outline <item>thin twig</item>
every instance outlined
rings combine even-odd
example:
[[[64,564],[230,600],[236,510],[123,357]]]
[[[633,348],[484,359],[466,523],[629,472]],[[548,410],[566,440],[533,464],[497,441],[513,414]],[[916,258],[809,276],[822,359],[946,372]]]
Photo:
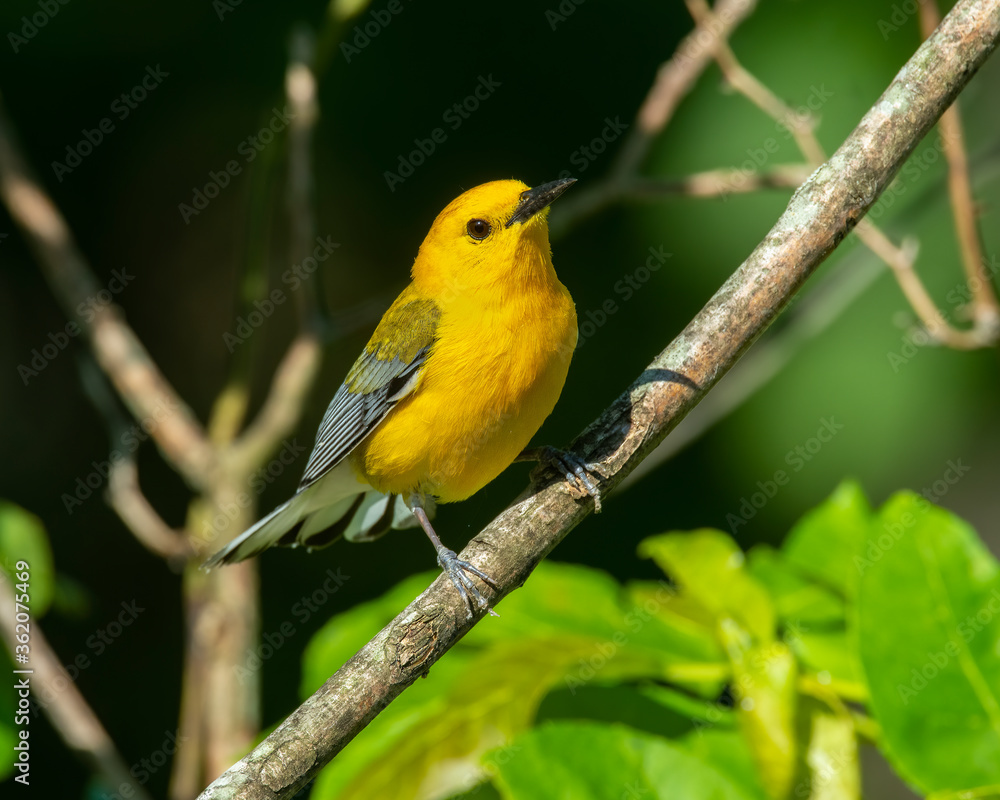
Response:
[[[972,296],[968,311],[973,325],[973,332],[983,347],[995,343],[1000,335],[1000,307],[985,269],[985,261],[976,222],[977,217],[970,179],[968,162],[958,100],[941,117],[938,126],[943,151],[948,167],[948,185],[958,241],[964,267]],[[922,34],[926,39],[941,21],[935,0],[920,0],[919,8]]]
[[[318,278],[302,282],[296,293],[299,300],[301,333],[292,343],[279,366],[261,411],[227,453],[227,461],[256,469],[280,441],[297,423],[319,367],[322,354],[318,338],[320,323],[316,285]],[[310,66],[313,61],[313,36],[307,28],[300,27],[293,33],[285,82],[286,96],[291,110],[289,132],[289,168],[287,206],[291,225],[290,256],[292,264],[300,264],[313,252],[316,237],[312,195],[312,162],[311,153],[312,133],[318,118],[315,77]]]
[[[666,126],[682,100],[691,90],[699,77],[712,62],[715,42],[728,38],[756,7],[756,0],[719,0],[716,7],[715,24],[695,27],[678,45],[672,57],[659,67],[655,80],[638,111],[635,125],[630,127],[606,179],[592,183],[588,188],[566,196],[553,210],[550,222],[552,236],[557,239],[568,227],[623,198],[622,186],[635,176],[652,143]]]
[[[130,454],[113,464],[109,473],[107,490],[108,502],[137,540],[151,552],[163,558],[174,568],[180,568],[194,554],[184,531],[172,529],[153,507],[145,496],[139,484],[137,463]]]
[[[291,230],[290,245],[291,263],[300,265],[311,253],[315,245],[316,229],[312,195],[313,187],[311,148],[313,132],[318,118],[317,90],[316,80],[311,67],[314,60],[314,41],[312,31],[304,26],[299,26],[291,33],[290,58],[285,77],[285,91],[291,111],[289,129],[287,204]],[[319,330],[320,321],[316,280],[303,281],[296,294],[303,330],[315,332]]]
[[[71,750],[114,792],[128,792],[127,796],[139,800],[152,800],[143,787],[134,779],[126,762],[116,748],[109,735],[72,680],[68,680],[61,661],[49,644],[36,620],[30,620],[30,650],[28,662],[18,667],[31,673],[14,676],[19,680],[26,680],[36,698],[45,698],[40,703],[53,728]],[[15,598],[14,589],[5,572],[0,569],[0,633],[9,651],[12,661],[16,659],[16,642],[14,638]]]
[[[813,133],[816,123],[807,115],[798,115],[767,87],[740,64],[728,43],[727,39],[719,38],[712,45],[713,55],[731,87],[742,94],[766,114],[789,130],[807,161],[815,166],[823,162],[826,156]],[[687,8],[698,26],[718,27],[717,16],[705,0],[686,0]]]
[[[99,282],[79,250],[64,218],[22,157],[0,95],[0,196],[36,255],[52,291],[60,301],[68,318],[75,321],[86,334],[98,361],[137,420],[150,422],[150,434],[164,454],[194,488],[210,487],[215,466],[215,455],[198,420],[162,374],[115,305],[101,300],[106,290]],[[86,317],[77,312],[78,308],[89,309]]]
[[[241,680],[234,680],[234,666],[251,650],[259,632],[259,593],[257,563],[249,562],[206,575],[192,563],[185,576],[184,592],[189,641],[188,661],[185,665],[181,725],[199,745],[197,756],[175,760],[170,793],[175,800],[192,796],[204,779],[212,779],[231,761],[232,753],[245,750],[259,726],[259,679],[255,672]],[[232,375],[214,408],[209,426],[213,442],[220,448],[223,478],[207,503],[194,503],[188,520],[197,546],[210,545],[214,550],[223,544],[222,534],[235,535],[251,524],[256,510],[245,489],[248,479],[298,423],[320,363],[319,318],[316,288],[318,277],[301,283],[297,291],[301,331],[280,362],[261,410],[241,434],[237,434],[248,405],[252,350],[238,352]],[[311,31],[300,27],[292,37],[285,87],[289,116],[287,204],[291,231],[289,249],[291,264],[302,265],[316,246],[312,191],[311,135],[318,117],[315,79],[310,68],[313,56]],[[267,282],[265,270],[249,268],[243,283],[243,303],[250,303]],[[223,509],[240,509],[223,531],[209,523]]]
[[[280,441],[292,431],[300,419],[310,389],[320,366],[322,351],[317,337],[310,333],[302,333],[292,343],[278,367],[263,406],[251,424],[229,449],[225,456],[226,464],[238,464],[243,469],[253,470],[260,466]]]
[[[623,149],[614,171],[619,176],[632,174],[654,138],[665,128],[683,98],[689,93],[697,79],[711,62],[716,44],[731,37],[737,26],[751,14],[756,6],[756,0],[720,0],[716,6],[713,24],[699,25],[682,40],[671,59],[659,67],[655,81],[640,108],[637,117],[638,127],[644,140],[641,147],[636,142]]]
[[[772,188],[798,188],[808,177],[815,167],[803,164],[778,164],[750,172],[737,168],[726,168],[704,171],[676,179],[662,178],[635,178],[624,182],[620,198],[634,200],[659,200],[666,196],[685,196],[697,198],[726,197],[731,194],[749,193]]]
[[[595,465],[604,491],[614,488],[707,393],[766,328],[814,270],[847,235],[893,179],[908,156],[997,45],[1000,34],[1000,0],[964,0],[956,5],[936,32],[918,50],[836,153],[793,196],[785,212],[762,242],[686,328],[574,443],[574,451]],[[352,658],[255,749],[211,785],[201,797],[258,800],[289,797],[305,784],[389,703],[426,671],[475,623],[466,619],[466,606],[443,575]],[[540,560],[593,509],[592,500],[577,500],[561,481],[552,477],[543,489],[530,488],[472,541],[460,556],[492,576],[501,588],[497,593],[487,591],[493,604],[523,583]]]
[[[108,461],[110,465],[106,494],[106,500],[139,542],[151,552],[165,559],[173,569],[179,569],[193,554],[184,532],[170,528],[145,497],[138,480],[138,470],[134,452],[120,445],[129,438],[129,419],[123,411],[106,376],[91,357],[80,360],[80,382],[86,395],[103,418],[110,436]]]
[[[838,264],[838,269],[821,277],[806,297],[797,300],[793,308],[785,311],[785,323],[779,331],[770,332],[747,353],[727,375],[725,380],[691,411],[670,435],[617,487],[615,495],[633,486],[686,447],[752,397],[783,370],[807,343],[819,337],[885,272],[876,255],[864,248],[858,248]]]
[[[906,297],[929,334],[939,342],[955,349],[974,349],[992,344],[1000,332],[1000,319],[993,310],[984,312],[984,318],[993,324],[987,329],[977,327],[967,332],[952,327],[940,312],[913,268],[917,250],[914,246],[899,248],[871,220],[865,220],[855,228],[857,237],[889,266]],[[772,118],[792,132],[797,144],[809,162],[818,165],[826,157],[815,134],[814,125],[808,118],[797,116],[792,109],[742,66],[726,42],[719,39],[713,46],[716,59],[729,84]],[[698,25],[713,25],[714,14],[704,0],[686,0],[690,12]],[[976,283],[981,293],[989,293],[989,284],[984,279]],[[981,254],[973,266],[976,273],[982,273],[983,264]],[[963,191],[969,192],[967,174]]]

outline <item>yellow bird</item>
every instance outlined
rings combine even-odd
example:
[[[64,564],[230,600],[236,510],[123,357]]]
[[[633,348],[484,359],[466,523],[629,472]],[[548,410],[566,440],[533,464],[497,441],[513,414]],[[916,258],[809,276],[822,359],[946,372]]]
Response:
[[[564,384],[578,335],[574,302],[553,269],[547,223],[548,206],[576,181],[570,178],[531,188],[516,180],[494,181],[469,190],[450,203],[435,220],[414,261],[411,282],[389,308],[326,411],[297,493],[209,559],[206,567],[240,561],[275,545],[322,547],[343,536],[352,541],[373,540],[390,529],[421,525],[437,550],[438,562],[472,610],[470,593],[484,609],[490,607],[469,576],[474,575],[495,588],[491,579],[443,545],[429,522],[436,504],[465,500],[495,478],[515,460],[546,459],[595,498],[600,497],[583,463],[568,453],[549,448],[524,449],[555,406]]]

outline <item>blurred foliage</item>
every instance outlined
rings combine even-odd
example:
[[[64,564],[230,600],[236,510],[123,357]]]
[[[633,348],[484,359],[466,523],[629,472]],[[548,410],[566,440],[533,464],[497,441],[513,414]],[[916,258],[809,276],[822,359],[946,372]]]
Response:
[[[53,600],[55,581],[51,548],[46,532],[38,517],[11,503],[0,500],[0,569],[14,594],[16,614],[29,614],[27,622],[15,628],[15,620],[4,620],[11,634],[27,635],[28,641],[21,652],[30,659],[31,627],[34,621],[43,617]],[[25,710],[19,706],[20,698],[12,680],[0,683],[0,751],[5,755],[0,761],[0,781],[13,774],[18,753],[13,747],[19,742],[18,731],[24,728]],[[0,662],[12,669],[25,669],[24,665],[15,665],[7,648],[3,647]]]
[[[844,482],[829,499],[800,520],[779,550],[760,544],[745,555],[726,533],[708,529],[660,534],[644,541],[638,549],[665,570],[664,580],[621,585],[593,568],[543,563],[523,588],[499,603],[500,617],[477,626],[354,740],[320,776],[311,793],[313,800],[379,797],[385,800],[482,796],[508,799],[658,797],[853,800],[861,797],[859,746],[873,740],[915,791],[935,796],[990,797],[1000,790],[1000,733],[996,689],[1000,684],[1000,592],[997,565],[968,524],[910,492],[897,493],[875,513],[856,482]],[[433,577],[429,574],[407,580],[381,598],[332,617],[308,644],[303,663],[302,697],[310,695]]]

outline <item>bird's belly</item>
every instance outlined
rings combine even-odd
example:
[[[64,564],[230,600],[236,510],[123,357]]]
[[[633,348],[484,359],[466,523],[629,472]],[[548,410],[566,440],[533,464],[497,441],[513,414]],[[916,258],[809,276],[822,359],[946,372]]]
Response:
[[[351,456],[358,470],[380,491],[405,495],[415,490],[437,497],[441,503],[465,499],[498,476],[523,450],[554,407],[562,390],[576,338],[575,316],[570,305],[569,314],[557,317],[544,332],[505,328],[491,336],[481,335],[479,348],[460,347],[463,338],[443,339],[429,360],[417,390],[398,405]]]

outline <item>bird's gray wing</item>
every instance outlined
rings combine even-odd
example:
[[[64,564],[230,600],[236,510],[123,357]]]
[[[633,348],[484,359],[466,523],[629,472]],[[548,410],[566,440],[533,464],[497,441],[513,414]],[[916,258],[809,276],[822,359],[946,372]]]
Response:
[[[416,387],[435,339],[441,311],[431,299],[409,297],[406,290],[386,313],[365,349],[352,367],[346,379],[333,398],[321,422],[315,443],[300,484],[299,492],[314,483],[344,459],[367,435],[379,425],[396,404]]]

